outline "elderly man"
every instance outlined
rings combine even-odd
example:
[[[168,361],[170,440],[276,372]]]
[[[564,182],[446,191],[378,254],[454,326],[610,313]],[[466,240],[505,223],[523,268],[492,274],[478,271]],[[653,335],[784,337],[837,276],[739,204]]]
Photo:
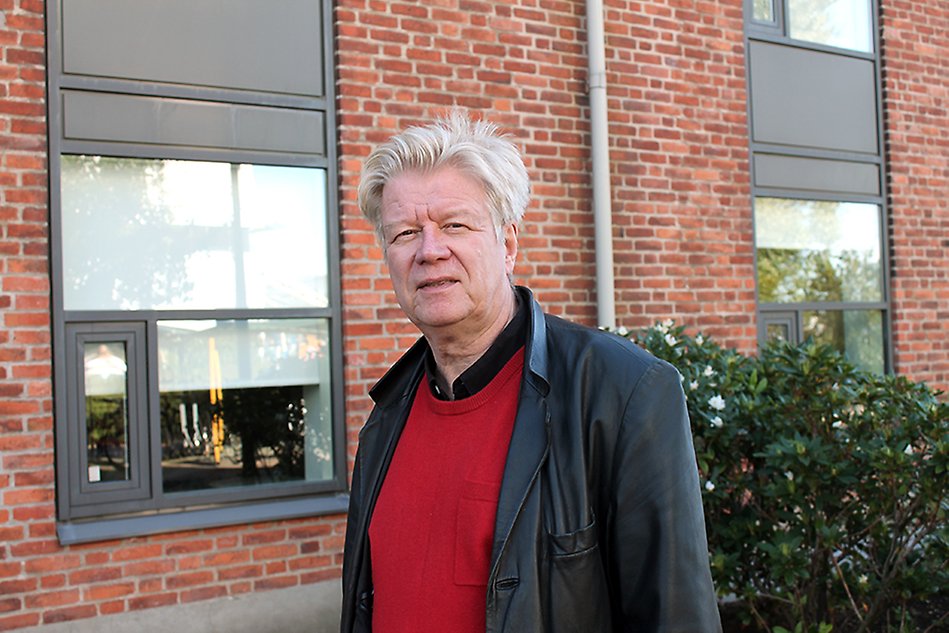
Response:
[[[422,336],[370,391],[376,406],[361,432],[352,485],[343,573],[342,632],[507,632],[720,631],[720,622],[710,572],[698,477],[683,394],[677,370],[620,338],[545,314],[527,289],[510,283],[516,257],[518,225],[529,202],[530,180],[516,147],[490,123],[474,122],[457,112],[426,127],[411,128],[383,143],[366,159],[359,191],[360,208],[377,230],[397,300]]]

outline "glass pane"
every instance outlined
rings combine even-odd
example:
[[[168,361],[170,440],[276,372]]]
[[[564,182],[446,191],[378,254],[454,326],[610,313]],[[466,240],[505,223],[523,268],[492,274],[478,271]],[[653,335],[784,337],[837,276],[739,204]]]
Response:
[[[757,21],[768,22],[774,22],[774,11],[773,0],[754,0],[753,5],[753,19]]]
[[[85,422],[87,449],[87,482],[92,483],[114,481],[126,481],[130,479],[128,443],[129,423],[127,383],[127,360],[125,344],[121,342],[109,343],[84,343]]]
[[[873,51],[872,24],[870,14],[871,0],[788,0],[788,35],[795,39],[868,53]]]
[[[769,341],[790,341],[790,331],[788,323],[767,323],[766,328],[766,336]]]
[[[764,303],[781,303],[832,301],[882,301],[882,264],[880,248],[881,234],[878,206],[874,204],[766,198],[756,198],[755,203],[755,220],[759,299]]]
[[[882,313],[879,311],[845,310],[843,311],[805,311],[802,315],[802,329],[805,338],[812,338],[818,342],[831,345],[846,356],[853,364],[862,369],[883,374],[884,367]]]
[[[327,305],[327,268],[325,171],[319,169],[242,164],[81,156],[62,156],[63,295],[66,310],[111,310],[323,307]]]
[[[333,477],[328,323],[321,319],[289,319],[281,320],[252,320],[158,321],[158,333],[163,485],[165,492],[252,485],[278,482],[326,480]]]

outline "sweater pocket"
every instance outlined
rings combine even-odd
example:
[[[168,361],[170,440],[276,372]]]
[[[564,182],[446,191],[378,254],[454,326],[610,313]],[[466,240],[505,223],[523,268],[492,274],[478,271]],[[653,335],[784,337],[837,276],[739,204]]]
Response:
[[[500,485],[468,480],[464,482],[458,505],[456,524],[456,538],[454,552],[454,581],[457,585],[472,586],[486,586],[489,570],[497,503]]]

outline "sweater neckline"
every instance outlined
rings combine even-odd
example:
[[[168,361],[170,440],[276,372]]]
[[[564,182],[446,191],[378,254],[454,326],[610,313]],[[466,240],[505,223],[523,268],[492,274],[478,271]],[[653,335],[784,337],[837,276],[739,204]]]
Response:
[[[505,389],[509,381],[520,376],[524,366],[524,347],[522,346],[501,369],[487,385],[475,394],[466,398],[451,401],[438,399],[432,392],[423,376],[418,387],[424,405],[434,413],[445,416],[463,415],[479,409],[495,401],[501,391]]]

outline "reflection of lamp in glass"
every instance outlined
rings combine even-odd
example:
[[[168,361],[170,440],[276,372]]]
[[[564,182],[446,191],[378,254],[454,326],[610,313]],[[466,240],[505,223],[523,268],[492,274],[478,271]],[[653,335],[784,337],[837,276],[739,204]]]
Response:
[[[223,398],[220,357],[216,347],[214,336],[208,338],[209,352],[209,379],[210,401],[213,413],[211,422],[213,451],[215,464],[219,464],[224,440],[224,431],[223,412],[214,405],[222,404]]]

